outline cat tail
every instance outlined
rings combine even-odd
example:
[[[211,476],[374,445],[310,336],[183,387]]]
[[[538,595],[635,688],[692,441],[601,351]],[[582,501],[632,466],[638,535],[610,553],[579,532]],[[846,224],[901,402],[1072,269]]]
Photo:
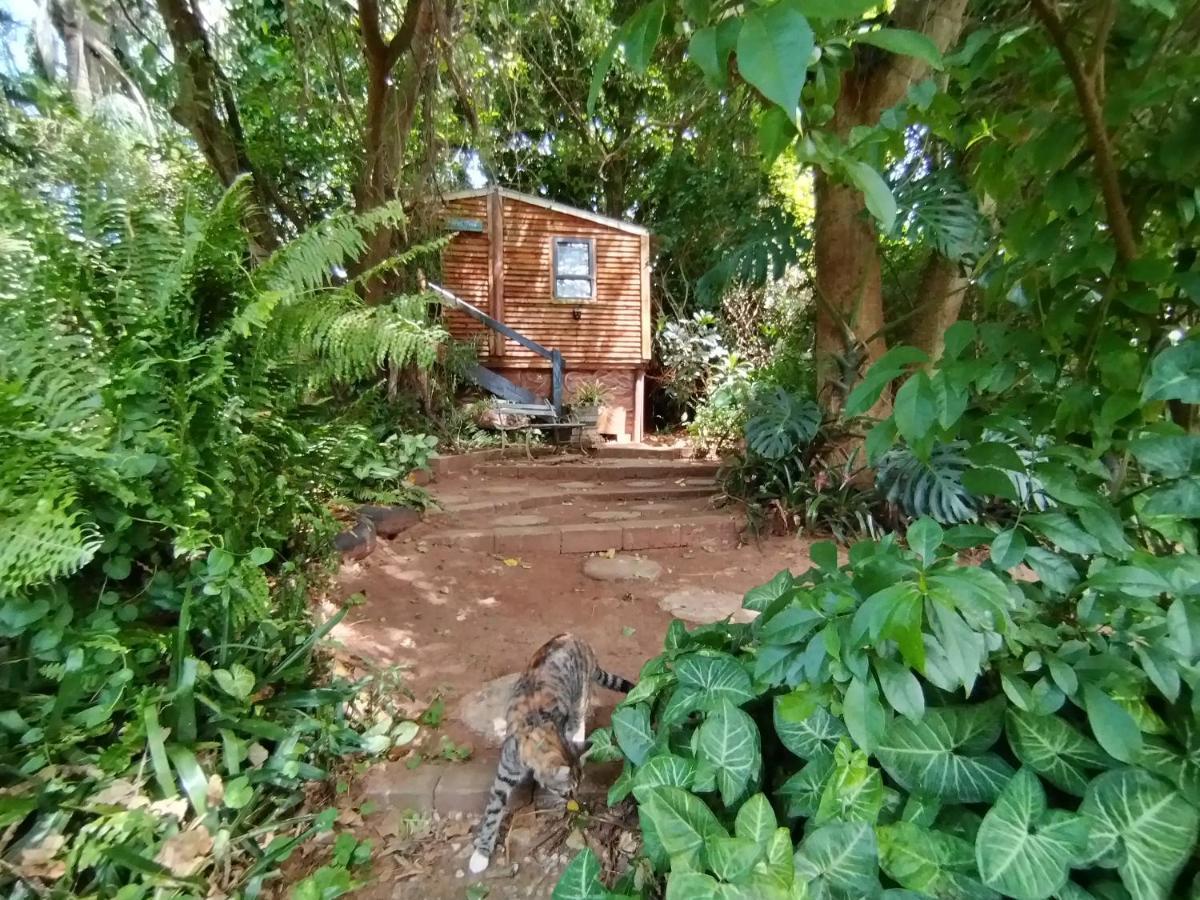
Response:
[[[528,770],[522,761],[516,739],[510,735],[502,746],[497,773],[492,785],[488,802],[474,840],[474,851],[469,862],[469,869],[474,874],[480,873],[488,867],[510,795],[515,787],[527,776]]]
[[[633,689],[634,684],[623,677],[609,673],[598,667],[594,670],[593,678],[599,685],[606,689],[621,693],[628,693]]]

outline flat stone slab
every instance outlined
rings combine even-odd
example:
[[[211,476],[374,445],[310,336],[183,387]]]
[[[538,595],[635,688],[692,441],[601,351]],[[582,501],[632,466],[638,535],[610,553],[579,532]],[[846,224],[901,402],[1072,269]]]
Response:
[[[583,572],[587,577],[601,581],[645,580],[650,581],[656,580],[662,572],[662,567],[657,561],[630,556],[614,556],[610,558],[601,556],[587,558],[583,566]]]
[[[635,511],[617,510],[600,510],[585,513],[586,517],[599,521],[622,521],[640,518],[640,513]]]
[[[651,479],[634,479],[625,481],[625,485],[632,488],[653,488],[666,486],[668,482],[663,480]]]
[[[558,482],[557,487],[573,490],[581,490],[591,488],[595,486],[595,482],[577,481]]]
[[[521,527],[541,525],[545,524],[549,521],[546,517],[527,514],[518,514],[498,517],[492,521],[495,526],[510,527]]]
[[[513,673],[487,682],[481,688],[461,699],[454,715],[473,732],[491,746],[500,746],[506,733],[506,717],[508,708],[519,673]]]
[[[467,494],[450,492],[452,493],[435,494],[435,499],[441,503],[450,503],[450,504],[470,502],[471,498]]]
[[[697,624],[706,624],[722,620],[731,615],[734,622],[747,622],[753,620],[757,614],[741,608],[743,597],[737,593],[700,588],[689,587],[672,592],[661,599],[658,604],[662,610],[678,618]]]

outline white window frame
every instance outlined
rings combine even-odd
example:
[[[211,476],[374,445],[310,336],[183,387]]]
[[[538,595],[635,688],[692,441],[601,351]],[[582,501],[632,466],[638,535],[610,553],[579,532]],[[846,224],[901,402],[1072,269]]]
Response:
[[[586,303],[595,302],[596,296],[596,244],[594,238],[556,235],[551,238],[551,295],[554,302],[567,303]],[[560,275],[558,269],[560,243],[579,243],[588,245],[589,272],[587,276],[579,275]],[[570,296],[559,296],[558,291],[558,282],[560,278],[582,280],[586,278],[590,283],[590,291],[587,297]]]

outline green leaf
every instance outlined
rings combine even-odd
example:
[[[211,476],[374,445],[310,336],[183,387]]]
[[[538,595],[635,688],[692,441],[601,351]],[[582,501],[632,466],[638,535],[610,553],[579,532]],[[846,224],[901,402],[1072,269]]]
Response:
[[[1088,771],[1110,768],[1115,763],[1098,745],[1057,716],[1044,716],[1009,709],[1007,716],[1006,736],[1017,758],[1059,789],[1076,796],[1083,796],[1089,779]]]
[[[214,548],[209,551],[207,559],[207,573],[209,577],[218,577],[229,574],[237,560],[232,553],[221,548]]]
[[[1079,579],[1075,568],[1068,560],[1041,547],[1031,546],[1026,551],[1026,561],[1034,571],[1047,589],[1060,594],[1069,594]]]
[[[1142,750],[1142,736],[1139,727],[1131,714],[1096,685],[1084,684],[1084,701],[1090,727],[1097,741],[1106,752],[1117,759],[1126,762],[1134,762]]]
[[[977,466],[987,466],[1005,470],[1025,472],[1025,465],[1021,458],[1013,448],[1006,444],[998,442],[981,442],[971,445],[965,452],[966,457]]]
[[[907,369],[910,365],[928,362],[928,356],[923,352],[913,347],[902,345],[890,349],[869,368],[859,383],[851,390],[843,410],[843,418],[851,418],[861,415],[869,410],[878,400],[884,388]]]
[[[655,737],[650,725],[649,709],[645,705],[639,704],[634,706],[620,706],[612,714],[612,728],[618,744],[628,759],[636,765],[643,764],[656,743]]]
[[[944,531],[935,521],[928,517],[922,517],[910,525],[906,533],[906,541],[911,549],[918,555],[923,565],[927,567],[936,561],[938,551],[943,543]]]
[[[179,777],[180,782],[197,816],[203,817],[207,811],[207,779],[194,753],[186,747],[174,746],[168,748],[168,754]]]
[[[698,704],[696,708],[711,709],[718,708],[725,701],[739,706],[755,697],[750,676],[738,660],[726,654],[697,653],[684,656],[676,660],[675,671],[680,688],[696,695]]]
[[[927,373],[918,370],[900,388],[897,392],[894,405],[894,417],[900,434],[910,443],[914,443],[924,438],[937,422],[937,412],[936,401]]]
[[[752,588],[745,594],[742,605],[744,609],[760,613],[764,612],[779,598],[794,588],[795,580],[791,572],[785,569],[780,571],[767,583]]]
[[[790,116],[794,115],[798,107],[814,45],[813,33],[806,19],[789,0],[771,6],[752,8],[744,17],[737,43],[737,62],[740,75],[770,101],[778,105]]]
[[[1003,570],[1011,569],[1023,561],[1027,549],[1027,545],[1022,533],[1014,528],[1000,532],[992,542],[989,551],[992,562],[999,568]]]
[[[894,227],[898,211],[894,195],[884,178],[869,164],[859,161],[849,163],[846,167],[847,178],[863,195],[867,209],[879,224],[880,229],[885,233],[890,232]],[[927,375],[921,373],[927,393],[933,421],[937,419],[937,406],[935,397]],[[897,422],[901,434],[909,438],[898,417]]]
[[[887,726],[887,719],[883,708],[879,701],[877,690],[873,679],[864,680],[854,677],[847,688],[843,702],[843,719],[851,737],[857,745],[869,753],[873,753]]]
[[[696,768],[694,761],[667,753],[652,756],[644,765],[638,767],[633,777],[632,788],[634,796],[640,800],[652,789],[665,786],[677,787],[685,790],[691,788]]]
[[[923,896],[969,900],[994,900],[998,896],[977,879],[974,850],[971,843],[955,835],[903,821],[876,828],[879,847],[880,866],[887,875],[902,886]]]
[[[878,820],[884,801],[884,788],[880,772],[869,765],[867,753],[853,749],[844,741],[835,751],[833,767],[825,780],[815,815],[811,818],[811,824],[819,825],[829,821],[864,821],[873,824]]]
[[[1183,518],[1200,518],[1200,478],[1190,477],[1166,484],[1147,492],[1145,501],[1140,514],[1147,516],[1171,516]]]
[[[896,54],[916,58],[939,70],[945,66],[941,53],[931,39],[922,33],[904,29],[882,28],[877,30],[855,33],[854,38],[855,43],[866,43]]]
[[[584,849],[575,856],[563,872],[551,895],[552,900],[607,900],[608,894],[600,879],[601,870],[599,861],[592,849]]]
[[[856,612],[851,625],[852,640],[861,644],[864,636],[869,636],[872,642],[886,639],[896,641],[906,662],[911,666],[920,670],[924,667],[925,651],[921,627],[923,614],[923,597],[917,585],[908,581],[899,581],[870,596]]]
[[[621,28],[621,43],[627,63],[636,73],[643,74],[650,64],[654,48],[660,36],[665,10],[665,0],[655,0],[640,8]]]
[[[962,479],[963,486],[975,496],[993,496],[1009,500],[1015,503],[1019,502],[1020,496],[1017,488],[1008,474],[1001,470],[991,467],[980,467],[963,472]]]
[[[719,87],[724,87],[728,82],[728,63],[730,55],[736,45],[742,24],[740,18],[733,17],[722,20],[718,25],[696,29],[689,43],[688,55],[697,65],[709,81]]]
[[[1023,520],[1026,525],[1046,538],[1063,551],[1083,555],[1094,555],[1100,552],[1101,548],[1097,540],[1085,531],[1066,514],[1057,512],[1026,515]]]
[[[616,53],[621,44],[623,34],[619,29],[612,37],[594,66],[586,105],[588,116],[595,115],[595,108],[606,77],[614,62]]]
[[[710,876],[701,872],[673,869],[668,878],[665,896],[665,900],[734,900],[733,896],[725,891],[725,887]]]
[[[253,672],[246,667],[238,663],[233,663],[229,670],[217,669],[213,671],[214,680],[225,693],[239,700],[245,701],[254,690],[255,678]]]
[[[621,760],[625,756],[614,741],[612,730],[608,728],[601,728],[592,732],[589,737],[590,745],[584,757],[588,761],[603,762]]]
[[[796,0],[796,5],[804,15],[813,20],[858,20],[867,12],[880,6],[880,0]]]
[[[158,707],[149,704],[143,712],[147,743],[156,782],[163,796],[168,798],[177,796],[177,791],[170,767],[165,745],[166,733],[159,723]]]
[[[710,809],[697,797],[679,788],[661,787],[649,792],[641,807],[651,822],[658,840],[664,851],[673,859],[678,857],[692,869],[704,868],[706,840],[714,836],[728,836]]]
[[[1003,701],[998,698],[990,702],[966,707],[928,708],[920,722],[900,718],[893,720],[876,751],[876,756],[889,775],[904,788],[936,797],[947,803],[974,803],[994,800],[1013,772],[1005,761],[994,754],[983,752],[994,744],[1002,729]]]
[[[858,898],[874,896],[879,890],[877,849],[873,827],[864,822],[827,824],[808,833],[796,852],[793,861],[797,877],[808,881],[809,896]]]
[[[1125,768],[1101,774],[1089,785],[1079,811],[1089,822],[1087,853],[1079,862],[1106,867],[1116,867],[1125,886],[1135,898],[1167,898],[1178,874],[1192,854],[1197,836],[1198,813],[1179,793],[1159,778],[1137,769]]]
[[[226,782],[225,786],[223,802],[226,807],[236,810],[244,808],[252,799],[254,790],[246,776],[239,776]]]
[[[274,555],[274,551],[270,548],[266,547],[258,547],[251,550],[248,555],[248,560],[252,565],[260,567],[265,565],[270,562]]]
[[[1047,810],[1045,791],[1033,770],[1023,768],[1014,775],[983,819],[976,841],[976,860],[979,872],[985,884],[1017,900],[1044,900],[1060,889],[1067,881],[1072,861],[1086,849],[1088,836],[1088,823],[1083,817],[1057,810]]]
[[[777,789],[777,793],[782,797],[786,805],[785,811],[787,816],[793,818],[810,818],[816,815],[825,786],[833,770],[834,760],[832,750],[820,749],[813,753],[809,761],[797,772],[793,774]]]
[[[1200,403],[1200,341],[1189,340],[1165,349],[1155,357],[1151,364],[1151,369],[1142,393],[1143,402],[1170,400],[1178,400],[1193,404]]]
[[[749,798],[741,807],[736,815],[734,831],[736,836],[753,842],[764,849],[775,833],[777,824],[774,812],[766,796],[760,793]]]
[[[753,841],[738,837],[714,836],[707,839],[706,848],[709,869],[721,880],[727,882],[737,882],[742,880],[751,870],[760,857],[765,847]]]
[[[1200,435],[1149,435],[1130,441],[1129,448],[1142,468],[1149,473],[1167,478],[1178,478],[1194,473],[1200,465]]]
[[[883,658],[876,658],[872,664],[886,700],[897,713],[913,720],[918,720],[923,716],[925,709],[925,698],[919,681],[908,667]]]
[[[819,753],[831,751],[841,737],[847,733],[844,724],[824,707],[819,707],[809,715],[799,720],[794,720],[788,717],[782,705],[785,698],[777,695],[774,705],[774,725],[777,736],[788,750],[802,759],[810,759]]]
[[[698,731],[697,751],[699,758],[708,762],[715,768],[717,785],[725,806],[732,806],[742,795],[750,784],[759,778],[761,767],[760,739],[757,727],[749,715],[727,701],[722,707],[708,716]]]

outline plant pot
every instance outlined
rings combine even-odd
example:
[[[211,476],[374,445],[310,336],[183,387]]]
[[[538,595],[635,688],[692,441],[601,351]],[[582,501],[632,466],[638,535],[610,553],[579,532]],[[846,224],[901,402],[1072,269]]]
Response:
[[[595,426],[599,418],[600,408],[597,404],[592,406],[578,406],[573,409],[573,413],[578,422],[586,426]]]

